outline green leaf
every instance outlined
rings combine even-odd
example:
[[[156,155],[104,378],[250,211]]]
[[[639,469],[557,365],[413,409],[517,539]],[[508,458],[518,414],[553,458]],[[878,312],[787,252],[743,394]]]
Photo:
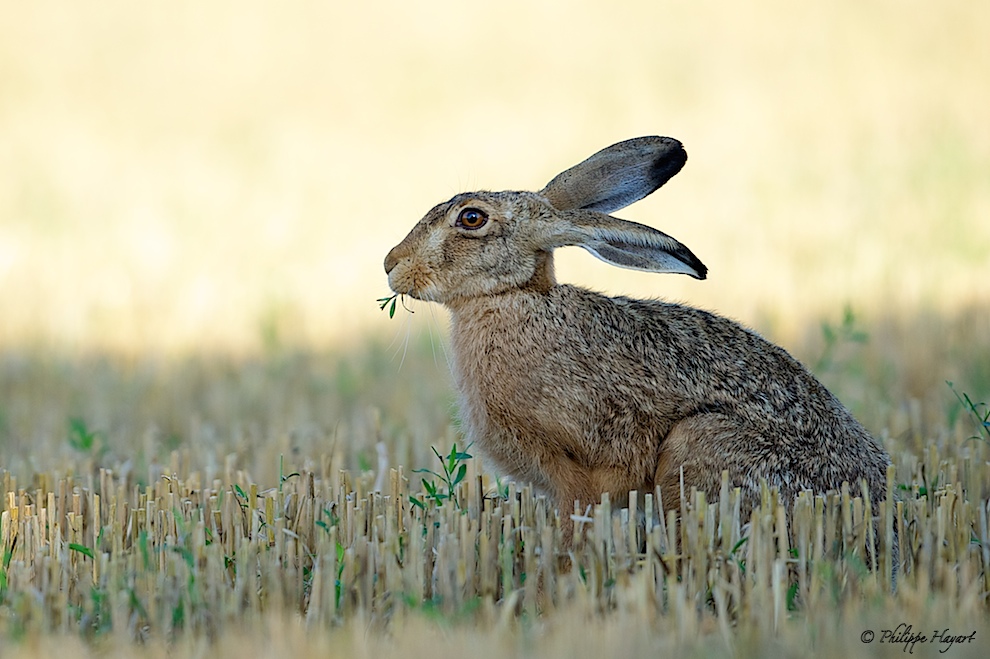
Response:
[[[69,419],[69,430],[70,428],[69,443],[72,448],[81,452],[88,452],[93,449],[97,436],[96,432],[89,430],[84,420],[80,418],[73,417]]]
[[[736,543],[730,551],[730,555],[733,554],[741,548],[741,546],[747,542],[750,536],[744,536]]]
[[[69,549],[80,553],[86,556],[91,559],[94,559],[94,553],[92,549],[83,545],[75,543],[69,543]]]
[[[797,607],[796,606],[796,597],[798,593],[798,583],[796,582],[791,584],[791,585],[788,589],[786,597],[786,604],[788,611],[795,611]]]
[[[393,319],[395,312],[399,294],[393,294],[392,296],[380,298],[376,300],[379,304],[379,308],[384,311],[387,306],[389,309],[389,317]]]
[[[458,470],[456,475],[451,484],[452,487],[457,485],[466,477],[467,467],[465,464],[461,464]]]
[[[148,533],[146,529],[139,532],[138,541],[138,545],[142,560],[142,564],[145,571],[149,570],[151,565],[149,548],[148,545]]]

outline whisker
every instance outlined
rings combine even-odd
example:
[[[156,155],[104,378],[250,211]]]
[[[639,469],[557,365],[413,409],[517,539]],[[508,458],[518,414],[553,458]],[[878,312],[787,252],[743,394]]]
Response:
[[[393,335],[392,339],[386,348],[386,351],[391,351],[396,344],[397,339],[398,341],[399,334],[402,328],[397,326],[396,325]],[[394,359],[394,353],[393,356]]]
[[[433,323],[428,323],[427,326],[429,334],[432,355],[435,365],[439,371],[439,364],[437,360],[436,345],[435,347],[433,328]],[[430,308],[430,317],[434,324],[436,320],[435,313],[432,306]]]
[[[405,294],[401,298],[402,305],[405,310],[409,312],[405,317],[404,326],[406,331],[402,348],[402,353],[398,369],[400,369],[404,363],[409,347],[412,328],[412,314],[415,312],[407,306],[405,300]]]
[[[412,300],[412,287],[405,293],[396,293],[388,298],[380,298],[378,301],[383,311],[391,302],[392,308],[390,312],[390,320],[393,316],[396,301],[400,302],[402,307],[407,313],[406,318],[401,327],[397,327],[391,341],[386,348],[386,351],[392,351],[391,360],[392,362],[399,353],[399,348],[396,344],[400,334],[405,329],[404,336],[401,352],[402,353],[397,370],[401,370],[408,348],[411,330],[411,315],[416,312],[407,305],[406,300],[407,294]]]
[[[395,357],[398,353],[398,349],[397,342],[403,329],[408,336],[409,329],[409,325],[407,321],[404,326],[396,325],[392,339],[386,348],[387,351],[392,351],[392,355],[391,360],[394,361]]]
[[[403,344],[402,355],[397,370],[401,370],[405,360],[408,350],[409,344],[409,340],[411,333],[411,329],[409,324],[411,321],[407,319],[406,326],[405,339]]]
[[[433,351],[434,362],[439,370],[439,364],[437,361],[435,347],[433,343],[433,336],[432,329],[434,325],[437,329],[438,341],[447,366],[448,370],[452,371],[452,366],[449,354],[447,350],[440,324],[435,311],[435,307],[430,306],[430,317],[433,323],[427,326],[430,328],[431,347]]]

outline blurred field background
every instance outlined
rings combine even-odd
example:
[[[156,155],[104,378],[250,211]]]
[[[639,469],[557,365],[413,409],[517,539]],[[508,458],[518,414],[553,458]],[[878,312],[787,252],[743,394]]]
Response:
[[[273,338],[322,346],[393,331],[373,303],[388,290],[380,262],[431,205],[467,189],[539,188],[557,172],[615,141],[642,134],[671,134],[686,143],[690,163],[665,189],[619,215],[661,228],[688,244],[712,270],[707,282],[620,272],[580,253],[561,253],[558,277],[608,291],[686,299],[787,337],[803,322],[838,312],[844,302],[870,314],[932,312],[949,315],[990,304],[990,44],[990,6],[963,0],[929,3],[910,0],[798,4],[769,0],[735,6],[712,2],[557,3],[536,1],[347,4],[303,1],[281,8],[258,2],[5,2],[0,27],[0,335],[3,346],[36,345],[126,351],[252,350]]]
[[[381,260],[431,206],[463,190],[541,188],[553,175],[610,143],[638,135],[665,134],[685,142],[689,163],[662,191],[616,215],[658,227],[687,244],[711,268],[707,281],[620,271],[572,248],[558,252],[558,278],[608,292],[678,299],[734,317],[768,335],[809,364],[892,450],[899,483],[917,486],[925,459],[986,460],[965,441],[974,427],[945,381],[979,401],[990,401],[990,5],[966,0],[838,0],[827,3],[672,1],[619,3],[522,1],[405,3],[124,2],[0,2],[0,472],[32,487],[107,467],[130,485],[148,485],[170,472],[273,487],[291,470],[331,473],[341,467],[372,478],[383,469],[378,443],[385,445],[387,468],[431,465],[430,446],[446,447],[457,439],[443,345],[444,311],[417,302],[390,321],[374,301],[389,293]],[[574,624],[548,622],[558,641]],[[985,601],[966,613],[985,622]],[[372,653],[356,633],[357,652]]]

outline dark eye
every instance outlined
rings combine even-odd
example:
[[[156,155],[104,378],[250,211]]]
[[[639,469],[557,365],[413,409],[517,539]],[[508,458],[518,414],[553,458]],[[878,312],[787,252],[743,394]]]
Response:
[[[456,225],[468,229],[479,229],[487,223],[488,219],[488,215],[483,211],[476,208],[469,207],[464,209],[459,213]]]

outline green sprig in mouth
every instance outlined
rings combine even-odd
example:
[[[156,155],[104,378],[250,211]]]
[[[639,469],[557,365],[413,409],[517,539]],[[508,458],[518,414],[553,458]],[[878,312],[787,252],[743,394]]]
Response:
[[[397,302],[402,301],[402,306],[408,313],[415,313],[404,304],[404,295],[396,293],[388,297],[379,298],[376,300],[379,304],[379,309],[384,310],[388,307],[389,318],[393,318],[396,310]]]

